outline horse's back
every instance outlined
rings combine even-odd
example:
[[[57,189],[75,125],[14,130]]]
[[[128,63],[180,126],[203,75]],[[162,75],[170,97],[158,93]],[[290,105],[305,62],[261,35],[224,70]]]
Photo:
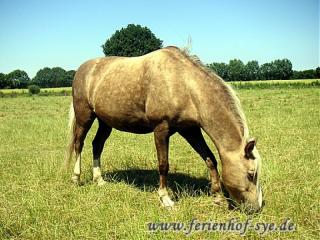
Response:
[[[126,130],[125,127],[130,128],[140,128],[149,131],[153,123],[159,121],[164,118],[169,119],[179,119],[180,115],[188,113],[190,106],[190,95],[186,85],[183,80],[183,62],[179,60],[178,49],[174,48],[170,48],[156,51],[140,57],[107,57],[90,60],[80,66],[79,70],[77,71],[73,85],[73,94],[74,98],[84,101],[95,113],[109,125],[122,130]],[[198,115],[194,112],[192,112],[193,117]]]

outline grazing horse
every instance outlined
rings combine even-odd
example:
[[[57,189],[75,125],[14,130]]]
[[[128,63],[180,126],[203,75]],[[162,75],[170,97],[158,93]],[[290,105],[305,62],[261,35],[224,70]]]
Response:
[[[92,143],[93,149],[93,181],[100,185],[106,184],[101,174],[100,156],[106,140],[109,136],[113,128],[123,131],[140,134],[153,132],[157,153],[160,181],[158,193],[162,204],[167,207],[172,207],[174,203],[169,196],[167,189],[167,175],[169,170],[168,155],[169,137],[175,133],[179,133],[203,159],[209,169],[211,177],[211,189],[213,193],[221,191],[221,183],[217,168],[217,161],[207,145],[202,134],[201,129],[208,135],[217,148],[222,164],[222,174],[223,184],[235,202],[247,204],[256,212],[262,207],[262,191],[259,183],[260,167],[260,159],[255,140],[249,138],[247,123],[238,99],[233,90],[219,77],[208,69],[197,59],[190,56],[185,52],[175,47],[167,47],[139,57],[106,57],[90,60],[81,65],[75,75],[72,88],[73,102],[70,108],[70,141],[66,158],[67,165],[70,161],[75,150],[76,160],[72,180],[77,183],[80,181],[81,165],[81,153],[85,138],[93,122],[97,118],[100,123],[95,137]]]

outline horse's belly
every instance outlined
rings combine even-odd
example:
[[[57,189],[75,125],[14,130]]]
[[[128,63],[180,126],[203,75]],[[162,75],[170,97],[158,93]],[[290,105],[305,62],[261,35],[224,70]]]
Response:
[[[148,122],[144,121],[143,119],[129,118],[130,119],[124,118],[126,119],[114,119],[108,122],[107,124],[116,129],[122,131],[141,134],[148,133],[152,132],[154,130],[149,126]]]
[[[152,128],[140,125],[123,125],[114,127],[116,129],[120,131],[131,132],[129,133],[143,134],[150,133],[154,130]]]
[[[119,113],[113,114],[112,112],[106,113],[96,112],[96,115],[104,122],[109,126],[118,130],[127,132],[138,133],[149,133],[153,131],[152,127],[150,125],[149,121],[148,121],[143,113],[136,112],[135,114],[123,113]]]

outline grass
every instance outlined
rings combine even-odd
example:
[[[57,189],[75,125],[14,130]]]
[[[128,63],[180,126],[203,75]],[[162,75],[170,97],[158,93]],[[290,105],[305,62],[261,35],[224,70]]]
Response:
[[[41,88],[40,93],[37,95],[42,96],[66,96],[71,95],[71,87],[62,87],[58,88]],[[30,96],[28,89],[1,89],[0,92],[0,98],[7,97],[29,96]]]
[[[318,79],[291,79],[287,80],[263,80],[247,81],[237,81],[231,82],[237,84],[243,82],[241,83],[245,82],[249,82],[254,84],[255,83],[267,83],[275,85],[273,84],[278,83],[299,83],[297,82],[302,83],[309,83],[316,80],[320,80]]]
[[[228,210],[226,206],[216,206],[207,190],[207,173],[205,165],[181,137],[177,135],[172,136],[170,148],[170,186],[177,202],[175,210],[170,211],[161,207],[156,194],[158,179],[156,170],[157,164],[152,135],[137,135],[113,131],[106,144],[102,159],[107,185],[99,187],[91,183],[91,142],[97,127],[93,126],[86,139],[83,156],[84,161],[82,179],[83,185],[79,187],[72,185],[69,180],[70,174],[64,174],[61,170],[66,140],[67,115],[71,96],[22,98],[0,98],[0,183],[0,239],[170,239],[182,239],[187,236],[182,232],[147,232],[147,222],[180,222],[188,224],[191,220],[224,222],[234,218],[242,222],[251,218],[254,223],[281,223],[289,217],[296,226],[296,232],[270,232],[263,235],[267,239],[317,239],[319,235],[320,215],[319,202],[319,164],[320,88],[308,88],[304,89],[275,89],[251,90],[243,89],[238,91],[248,120],[251,136],[258,136],[258,148],[263,159],[262,180],[266,204],[261,214],[250,217],[238,211]],[[209,232],[193,232],[188,239],[240,239],[239,233]],[[250,230],[245,237],[249,239],[259,239],[260,235]]]
[[[59,92],[63,90],[68,91],[72,90],[71,89],[70,87],[62,87],[58,88],[41,88],[41,91],[44,92]],[[1,91],[5,94],[16,93],[20,94],[18,93],[28,93],[28,89],[1,89]]]
[[[242,81],[230,82],[232,86],[233,86],[237,89],[282,89],[303,88],[309,88],[320,87],[320,80],[318,79],[305,79],[301,80],[270,80],[250,81]]]

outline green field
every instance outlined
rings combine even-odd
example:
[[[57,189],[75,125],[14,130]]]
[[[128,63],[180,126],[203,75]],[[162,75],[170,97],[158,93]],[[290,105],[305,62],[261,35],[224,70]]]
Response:
[[[28,89],[0,89],[0,91],[1,91],[5,94],[16,93],[20,94],[24,93],[28,93]],[[57,92],[65,90],[66,91],[71,91],[71,87],[62,87],[60,88],[41,88],[41,91],[44,92]]]
[[[89,132],[84,148],[82,186],[75,186],[70,183],[70,174],[65,174],[61,170],[66,142],[67,117],[71,96],[61,96],[10,98],[0,98],[0,183],[0,239],[182,239],[187,236],[182,232],[149,232],[146,224],[152,222],[179,222],[187,224],[194,219],[201,221],[226,222],[233,218],[240,222],[245,222],[248,218],[254,224],[260,223],[281,224],[286,218],[290,218],[296,230],[292,232],[269,231],[263,235],[265,239],[318,239],[320,229],[319,188],[320,88],[304,88],[302,89],[288,89],[238,90],[248,121],[251,135],[258,137],[258,147],[263,160],[261,180],[263,184],[265,206],[261,214],[252,216],[214,204],[207,188],[207,171],[205,165],[180,136],[176,135],[172,137],[170,148],[170,184],[174,197],[177,201],[175,209],[169,210],[161,207],[157,197],[157,163],[152,134],[144,135],[137,135],[114,131],[106,144],[102,159],[107,185],[99,187],[91,183],[91,144],[97,125]],[[196,231],[190,234],[188,239],[242,239],[239,233]],[[261,236],[253,229],[246,233],[247,239],[257,239]]]
[[[71,95],[71,87],[63,87],[59,88],[41,88],[39,96],[64,96]],[[30,96],[28,89],[0,89],[0,98],[7,97]]]

